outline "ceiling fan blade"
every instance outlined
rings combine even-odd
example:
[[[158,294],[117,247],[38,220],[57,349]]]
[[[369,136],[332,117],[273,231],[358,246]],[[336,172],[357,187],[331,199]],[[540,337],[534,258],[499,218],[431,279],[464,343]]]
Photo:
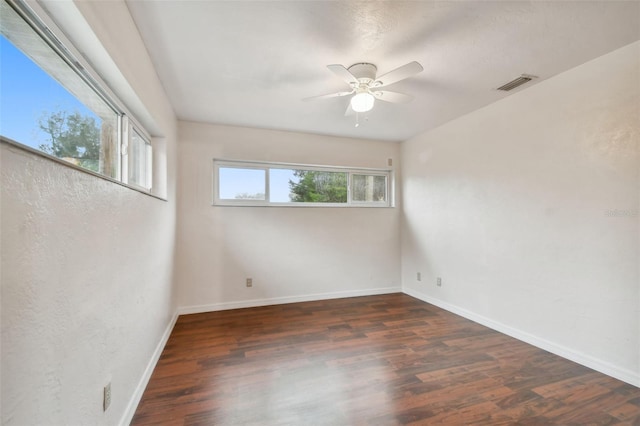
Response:
[[[353,91],[341,91],[343,92],[339,92],[328,94],[304,98],[303,101],[307,101],[319,99],[323,99],[330,98],[346,96],[353,93]]]
[[[412,76],[423,71],[423,68],[418,62],[414,61],[393,70],[377,78],[373,86],[378,87],[387,86]]]
[[[327,65],[327,68],[331,71],[337,76],[346,82],[351,85],[358,85],[359,83],[356,77],[347,70],[343,65],[337,64],[333,64],[331,65]]]
[[[393,103],[407,103],[413,100],[414,98],[413,96],[397,92],[385,91],[377,91],[373,92],[374,96],[379,100],[388,102]]]

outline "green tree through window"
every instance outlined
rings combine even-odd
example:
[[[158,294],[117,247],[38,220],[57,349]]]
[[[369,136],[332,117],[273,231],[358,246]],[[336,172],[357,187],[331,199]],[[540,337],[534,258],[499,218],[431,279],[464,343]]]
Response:
[[[94,171],[99,173],[100,146],[101,142],[100,129],[94,117],[84,116],[78,112],[69,113],[65,111],[45,112],[38,122],[38,126],[48,137],[48,144],[41,144],[39,148],[43,151],[60,158]]]
[[[347,173],[304,170],[294,170],[293,175],[297,180],[289,180],[290,194],[290,198],[292,202],[331,203],[346,203],[348,190],[347,179]]]

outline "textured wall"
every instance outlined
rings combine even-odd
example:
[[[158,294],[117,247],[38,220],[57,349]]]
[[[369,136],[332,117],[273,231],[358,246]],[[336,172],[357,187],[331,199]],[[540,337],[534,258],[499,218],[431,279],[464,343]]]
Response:
[[[182,307],[248,301],[343,292],[361,292],[380,291],[393,287],[399,290],[399,226],[400,214],[397,208],[306,208],[284,207],[230,207],[212,206],[212,160],[216,158],[360,167],[386,168],[388,158],[398,159],[399,144],[284,132],[179,122],[180,156],[177,263],[180,303]],[[245,277],[253,277],[253,288],[245,288]]]
[[[635,43],[526,89],[496,103],[405,142],[402,147],[404,214],[402,252],[402,279],[405,290],[443,303],[537,340],[627,380],[640,384],[640,305],[638,188],[640,121],[640,43]],[[443,278],[442,288],[435,285],[437,275]],[[423,281],[416,281],[417,270],[423,273]]]
[[[171,204],[2,144],[2,218],[2,374],[3,424],[12,425],[115,424],[120,418],[171,316],[172,232],[161,232],[173,226]],[[113,403],[106,413],[102,413],[102,386],[112,381]]]
[[[154,72],[148,73],[152,67],[123,2],[93,2],[84,4],[86,15],[79,14],[72,2],[58,2],[58,18],[73,18],[66,34],[86,37],[80,42],[100,40],[107,49],[121,52],[114,58],[100,56],[99,49],[85,50],[93,63],[104,66],[112,61],[120,65],[129,54],[136,58],[137,67],[123,67],[132,86],[114,85],[113,90],[125,90],[136,97],[137,108],[145,106],[145,117],[141,118],[161,143],[158,176],[167,182],[155,181],[170,201],[162,201],[5,144],[0,145],[1,219],[1,318],[2,334],[1,357],[2,425],[116,425],[127,416],[127,407],[135,398],[137,387],[175,311],[172,282],[175,220],[175,118]],[[102,389],[109,381],[112,385],[112,404],[105,413],[102,409]]]

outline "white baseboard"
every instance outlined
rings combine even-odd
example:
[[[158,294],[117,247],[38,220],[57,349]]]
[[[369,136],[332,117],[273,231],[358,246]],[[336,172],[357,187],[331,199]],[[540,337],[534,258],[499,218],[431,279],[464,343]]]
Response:
[[[139,382],[119,423],[119,425],[124,426],[130,425],[136,410],[157,363],[168,340],[178,318],[178,313],[176,312],[171,319],[155,349]]]
[[[346,291],[294,296],[227,302],[213,304],[179,307],[168,325],[149,362],[123,415],[119,424],[123,426],[129,425],[133,417],[155,367],[167,342],[179,315],[272,305],[373,295],[396,293],[402,292],[416,298],[520,340],[630,384],[640,387],[640,374],[626,370],[530,334],[485,317],[414,290],[406,288],[393,287]]]
[[[621,368],[601,360],[592,357],[522,331],[456,306],[449,303],[409,288],[403,288],[404,293],[485,326],[522,341],[597,371],[635,386],[640,387],[640,373]]]
[[[334,292],[294,296],[290,296],[240,301],[225,302],[212,304],[188,306],[178,308],[178,314],[180,315],[244,308],[283,304],[301,302],[343,298],[384,294],[395,293],[402,293],[401,287],[388,287],[386,288],[380,288]]]

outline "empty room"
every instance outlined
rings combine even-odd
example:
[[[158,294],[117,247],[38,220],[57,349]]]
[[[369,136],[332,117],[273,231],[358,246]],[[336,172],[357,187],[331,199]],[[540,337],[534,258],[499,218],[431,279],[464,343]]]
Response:
[[[2,425],[640,425],[640,1],[373,1],[2,0],[0,12],[0,325],[0,416]]]

